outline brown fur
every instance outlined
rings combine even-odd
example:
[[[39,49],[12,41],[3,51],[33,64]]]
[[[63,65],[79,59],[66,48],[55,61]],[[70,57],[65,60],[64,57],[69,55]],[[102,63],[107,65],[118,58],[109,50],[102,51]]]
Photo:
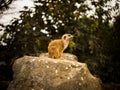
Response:
[[[48,51],[50,59],[51,58],[56,58],[54,59],[60,58],[63,52],[67,47],[69,43],[69,41],[72,40],[70,39],[74,37],[70,34],[64,34],[61,39],[57,39],[50,42],[48,46]]]

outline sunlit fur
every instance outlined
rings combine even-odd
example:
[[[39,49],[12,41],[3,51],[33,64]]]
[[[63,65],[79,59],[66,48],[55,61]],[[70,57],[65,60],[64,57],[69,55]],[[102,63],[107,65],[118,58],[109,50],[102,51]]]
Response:
[[[55,59],[60,58],[63,52],[68,46],[69,42],[73,37],[71,34],[64,34],[61,39],[57,39],[50,42],[48,46],[48,53],[50,58],[54,58]]]

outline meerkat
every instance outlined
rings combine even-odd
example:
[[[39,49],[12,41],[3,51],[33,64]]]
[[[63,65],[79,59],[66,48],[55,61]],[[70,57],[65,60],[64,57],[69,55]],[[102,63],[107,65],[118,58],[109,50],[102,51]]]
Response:
[[[50,58],[54,58],[55,59],[60,58],[63,52],[68,46],[70,40],[72,40],[73,36],[74,35],[69,34],[65,34],[60,38],[62,39],[56,39],[50,42],[48,46],[48,53]]]

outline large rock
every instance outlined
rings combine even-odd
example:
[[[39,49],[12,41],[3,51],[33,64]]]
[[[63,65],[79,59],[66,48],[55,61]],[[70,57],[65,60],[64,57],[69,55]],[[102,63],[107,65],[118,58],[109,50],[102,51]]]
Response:
[[[99,79],[91,75],[91,74],[88,69],[86,64],[84,63],[80,63],[73,59],[76,59],[76,56],[68,54],[63,54],[63,57],[60,59],[54,59],[48,58],[48,56],[47,54],[43,54],[39,56],[41,57],[25,56],[16,60],[13,66],[14,76],[13,75],[13,80],[9,85],[8,90],[102,90],[101,85],[101,83]]]

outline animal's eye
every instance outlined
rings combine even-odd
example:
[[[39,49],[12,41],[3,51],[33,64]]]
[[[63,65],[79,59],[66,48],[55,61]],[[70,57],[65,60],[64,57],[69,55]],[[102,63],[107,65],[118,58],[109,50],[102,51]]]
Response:
[[[67,36],[72,36],[70,34]]]

